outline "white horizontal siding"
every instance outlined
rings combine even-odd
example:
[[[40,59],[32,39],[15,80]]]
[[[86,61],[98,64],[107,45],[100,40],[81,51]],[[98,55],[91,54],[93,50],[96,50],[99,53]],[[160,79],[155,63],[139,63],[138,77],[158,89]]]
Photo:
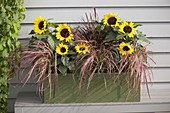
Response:
[[[170,81],[170,68],[164,68],[166,67],[162,68],[152,68],[153,77],[152,75],[151,78],[152,76],[152,81],[150,82],[160,83],[164,83],[162,82],[169,83]]]
[[[140,29],[145,35],[146,33],[148,37],[170,37],[170,32],[169,31],[170,27],[170,23],[141,23],[144,25],[141,27],[139,27],[139,31]]]
[[[170,12],[170,8],[169,7],[161,8],[124,8],[118,7],[120,8],[109,8],[105,7],[107,8],[96,8],[100,20],[102,19],[105,14],[110,12],[114,13],[118,13],[120,18],[123,20],[129,21],[140,22],[165,22],[169,21],[170,15],[167,14]],[[85,13],[91,13],[93,12],[93,8],[85,8],[81,7],[83,8],[53,8],[47,9],[49,8],[35,9],[27,9],[26,13],[26,17],[23,23],[31,23],[33,22],[35,17],[40,16],[42,16],[46,18],[53,18],[55,22],[77,22],[81,21],[82,17],[84,17]]]
[[[151,44],[146,46],[148,50],[152,51],[153,52],[160,52],[158,53],[164,52],[162,53],[170,52],[170,37],[159,37],[155,38],[153,37],[149,37],[149,39],[151,43]]]
[[[96,6],[101,7],[108,7],[113,6],[111,7],[118,6],[125,6],[123,7],[132,6],[136,6],[134,7],[141,6],[170,6],[170,1],[168,0],[113,0],[115,1],[109,0],[79,0],[64,0],[60,1],[56,0],[50,0],[50,2],[47,0],[25,0],[25,6],[28,7],[37,7],[35,8],[40,7],[92,7]]]
[[[143,84],[142,83],[141,90],[141,101],[144,102],[170,102],[170,84],[168,83],[150,83],[149,86],[149,92],[150,96],[149,98],[148,92],[145,85]]]
[[[152,53],[151,55],[150,53],[150,57],[154,60],[154,62],[150,60],[149,60],[151,67],[164,67],[162,68],[170,67],[170,62],[169,57],[170,59],[170,53]]]

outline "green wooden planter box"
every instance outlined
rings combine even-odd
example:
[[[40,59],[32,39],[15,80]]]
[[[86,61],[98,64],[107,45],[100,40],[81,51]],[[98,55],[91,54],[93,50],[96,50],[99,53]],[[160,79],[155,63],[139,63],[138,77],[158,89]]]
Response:
[[[87,81],[84,81],[81,89],[78,88],[79,84],[77,77],[74,81],[72,75],[64,76],[59,76],[59,78],[57,86],[54,97],[50,98],[50,91],[48,87],[45,88],[44,95],[44,103],[96,103],[115,102],[135,102],[140,101],[140,90],[137,91],[132,88],[128,88],[128,84],[125,78],[126,75],[124,74],[120,76],[119,80],[115,81],[115,76],[110,77],[110,75],[104,75],[103,77],[103,74],[101,75],[93,77],[95,78],[91,81],[89,89],[87,91]]]

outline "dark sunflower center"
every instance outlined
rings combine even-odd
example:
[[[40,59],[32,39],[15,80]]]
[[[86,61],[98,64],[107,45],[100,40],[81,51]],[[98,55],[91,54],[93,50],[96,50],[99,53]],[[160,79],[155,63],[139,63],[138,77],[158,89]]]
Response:
[[[129,51],[129,47],[128,46],[124,46],[123,49],[125,51]]]
[[[63,47],[59,50],[63,53],[67,52],[66,51],[66,48]]]
[[[83,47],[81,47],[80,50],[83,51],[86,49]]]
[[[38,26],[41,31],[44,27],[44,21],[41,21],[38,25]]]
[[[60,34],[61,34],[62,37],[67,38],[69,36],[69,32],[68,29],[63,29]]]
[[[130,26],[125,26],[123,30],[125,33],[131,33],[132,29]]]
[[[112,17],[108,19],[108,24],[112,25],[116,24],[117,19],[114,17]]]

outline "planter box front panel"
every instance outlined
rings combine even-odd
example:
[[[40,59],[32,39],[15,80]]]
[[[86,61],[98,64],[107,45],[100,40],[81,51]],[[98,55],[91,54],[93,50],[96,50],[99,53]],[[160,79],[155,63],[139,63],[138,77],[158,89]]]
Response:
[[[88,82],[84,80],[82,86],[80,90],[79,85],[79,83],[77,78],[73,79],[73,77],[72,75],[64,76],[59,76],[59,77],[56,89],[54,95],[54,97],[50,98],[50,92],[49,87],[46,87],[44,93],[44,103],[95,103],[114,102],[133,102],[140,101],[140,90],[138,89],[137,91],[132,88],[129,88],[129,86],[126,80],[125,79],[126,74],[121,75],[119,79],[116,79],[116,76],[105,74],[107,75],[101,74],[99,75],[95,75],[91,82],[90,81],[90,86],[87,90],[87,86]]]

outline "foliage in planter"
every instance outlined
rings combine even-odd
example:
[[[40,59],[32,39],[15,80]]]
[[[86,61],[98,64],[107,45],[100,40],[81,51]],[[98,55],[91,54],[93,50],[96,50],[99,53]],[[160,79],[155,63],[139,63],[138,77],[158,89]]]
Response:
[[[5,113],[7,109],[6,110],[8,91],[8,79],[11,77],[10,72],[11,72],[9,58],[10,60],[10,52],[12,52],[16,48],[20,47],[20,44],[18,40],[18,36],[20,28],[20,23],[25,17],[26,16],[22,13],[26,10],[25,9],[23,6],[23,4],[24,0],[1,0],[0,3],[0,29],[1,27],[0,34],[0,73],[0,111],[1,113]]]
[[[40,16],[34,19],[34,30],[31,31],[32,39],[31,37],[29,46],[22,50],[22,57],[19,62],[21,63],[21,67],[29,63],[33,66],[23,80],[26,83],[32,76],[37,81],[40,94],[43,94],[44,86],[45,81],[48,81],[50,96],[52,96],[52,89],[56,89],[57,84],[60,77],[59,75],[67,76],[68,73],[72,73],[74,75],[79,75],[77,80],[79,81],[79,88],[81,88],[84,83],[85,77],[87,81],[87,85],[85,89],[89,90],[91,81],[92,81],[102,73],[108,73],[112,79],[112,73],[117,73],[114,81],[120,81],[121,74],[126,72],[125,80],[128,82],[127,86],[134,89],[138,90],[140,83],[142,79],[147,83],[148,79],[147,75],[150,74],[148,68],[149,67],[148,58],[150,58],[147,53],[146,48],[140,42],[150,43],[146,36],[136,28],[141,25],[130,22],[124,21],[119,18],[117,14],[109,13],[105,15],[103,19],[100,22],[94,9],[94,14],[86,15],[86,18],[82,24],[72,29],[68,24],[56,24]],[[36,70],[37,74],[31,74]],[[104,83],[106,82],[104,79]]]

